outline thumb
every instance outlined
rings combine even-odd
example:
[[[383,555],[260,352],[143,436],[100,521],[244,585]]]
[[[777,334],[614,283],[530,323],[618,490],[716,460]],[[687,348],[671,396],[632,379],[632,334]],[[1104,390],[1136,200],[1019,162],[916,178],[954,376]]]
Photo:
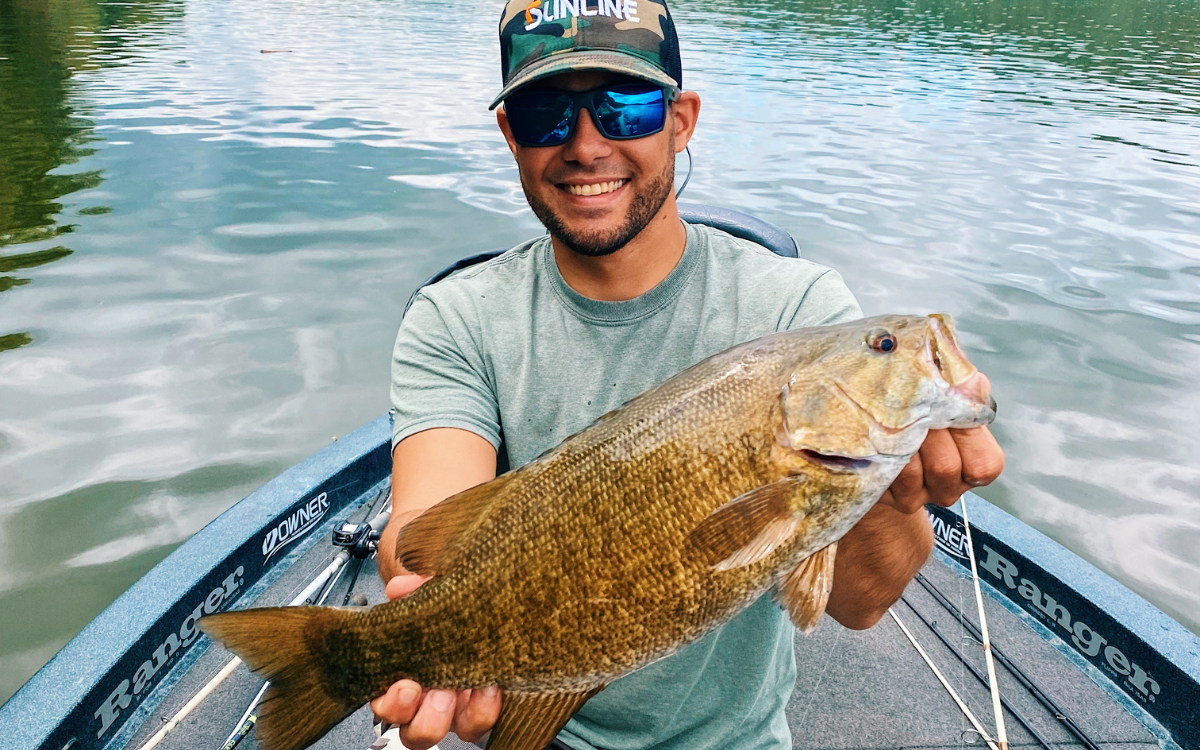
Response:
[[[385,587],[385,592],[388,599],[393,601],[404,597],[410,594],[431,578],[414,574],[395,576],[388,581]]]

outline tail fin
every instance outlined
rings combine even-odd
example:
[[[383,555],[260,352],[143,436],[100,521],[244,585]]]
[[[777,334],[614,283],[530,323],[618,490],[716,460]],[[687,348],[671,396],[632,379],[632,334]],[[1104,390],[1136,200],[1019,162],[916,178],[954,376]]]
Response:
[[[357,708],[336,695],[338,691],[326,684],[326,657],[320,648],[324,635],[345,613],[336,609],[320,607],[288,607],[255,609],[217,614],[201,619],[199,625],[202,630],[236,654],[255,672],[271,681],[260,708],[257,729],[260,746],[267,750],[298,750],[309,746]]]

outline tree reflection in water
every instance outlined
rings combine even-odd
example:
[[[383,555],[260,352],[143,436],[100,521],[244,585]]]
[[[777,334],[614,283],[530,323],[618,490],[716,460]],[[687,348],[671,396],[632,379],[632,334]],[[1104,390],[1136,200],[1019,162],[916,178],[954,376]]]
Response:
[[[73,192],[98,186],[103,178],[97,170],[59,174],[55,172],[95,152],[87,145],[96,139],[93,124],[72,100],[72,74],[88,65],[88,57],[94,45],[94,33],[104,28],[104,19],[98,4],[89,0],[68,0],[48,3],[37,0],[0,0],[0,237],[0,294],[30,284],[31,278],[16,274],[66,258],[73,251],[61,244],[39,248],[39,244],[49,245],[75,229],[75,225],[59,220],[63,207],[57,200]],[[30,332],[7,333],[0,322],[0,352],[24,346],[34,341]],[[10,246],[33,245],[19,252],[8,252]]]

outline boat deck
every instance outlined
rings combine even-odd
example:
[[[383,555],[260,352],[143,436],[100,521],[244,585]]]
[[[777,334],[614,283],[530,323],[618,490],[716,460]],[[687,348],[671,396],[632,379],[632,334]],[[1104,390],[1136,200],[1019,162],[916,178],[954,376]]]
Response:
[[[961,748],[965,746],[986,746],[892,618],[886,617],[869,631],[849,631],[826,617],[812,637],[797,636],[798,680],[788,711],[794,747],[846,750],[853,748]],[[1160,741],[1141,721],[1153,721],[1135,706],[1132,712],[1029,624],[998,601],[984,595],[991,640],[1100,747],[1116,749],[1159,747]],[[989,691],[913,612],[919,612],[986,675],[982,645],[965,632],[955,615],[948,611],[916,580],[893,610],[989,733],[995,730]],[[1000,664],[996,665],[1001,694],[1052,747],[1083,745],[1074,735]],[[921,575],[973,621],[977,620],[973,584],[936,558],[927,564]],[[1006,710],[1005,716],[1010,744],[1015,747],[1039,747],[1037,740]]]
[[[814,635],[797,637],[798,682],[788,712],[795,747],[846,750],[862,748],[944,748],[987,747],[892,619],[887,617],[868,631],[849,631],[826,617]],[[1112,750],[1175,746],[1147,728],[1154,722],[1143,711],[1097,684],[1093,667],[1077,663],[1056,648],[1050,635],[990,597],[986,605],[993,642],[1098,745]],[[989,692],[914,613],[919,612],[983,671],[982,648],[920,582],[914,581],[894,610],[990,733],[994,728]],[[241,667],[158,746],[164,750],[219,748],[261,685],[261,680]],[[228,661],[230,654],[217,645],[206,650],[169,692],[125,747],[137,749]],[[1015,678],[997,663],[1002,693],[1041,737],[1055,748],[1083,744]],[[255,601],[260,606],[286,603],[327,564],[333,553],[324,540],[305,551],[296,551],[297,561]],[[926,566],[922,577],[974,621],[975,606],[972,584],[936,558]],[[362,708],[314,746],[323,749],[367,748],[374,740],[369,708]],[[355,589],[373,603],[383,601],[383,590],[371,561],[365,562]],[[1010,744],[1016,747],[1038,747],[1040,743],[1009,711],[1006,715]],[[325,603],[340,604],[354,568],[353,561]],[[442,750],[464,750],[472,747],[451,738],[441,744]],[[249,750],[258,746],[253,731],[238,747]]]

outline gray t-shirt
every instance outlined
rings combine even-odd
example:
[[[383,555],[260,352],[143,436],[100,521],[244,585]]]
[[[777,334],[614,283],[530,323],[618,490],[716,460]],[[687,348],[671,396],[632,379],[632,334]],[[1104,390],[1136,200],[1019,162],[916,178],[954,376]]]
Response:
[[[756,244],[701,225],[687,225],[687,245],[678,266],[656,287],[631,301],[611,302],[588,299],[570,288],[559,273],[548,237],[536,239],[420,291],[402,323],[394,349],[391,395],[396,414],[393,445],[411,434],[435,427],[455,427],[475,432],[506,452],[512,468],[520,467],[609,411],[696,362],[739,343],[775,331],[842,322],[862,317],[857,303],[836,272],[807,260],[783,258]],[[566,726],[559,739],[577,750],[705,749],[791,748],[784,710],[794,684],[793,628],[780,608],[766,596],[724,626],[676,654],[617,681],[589,701]]]

